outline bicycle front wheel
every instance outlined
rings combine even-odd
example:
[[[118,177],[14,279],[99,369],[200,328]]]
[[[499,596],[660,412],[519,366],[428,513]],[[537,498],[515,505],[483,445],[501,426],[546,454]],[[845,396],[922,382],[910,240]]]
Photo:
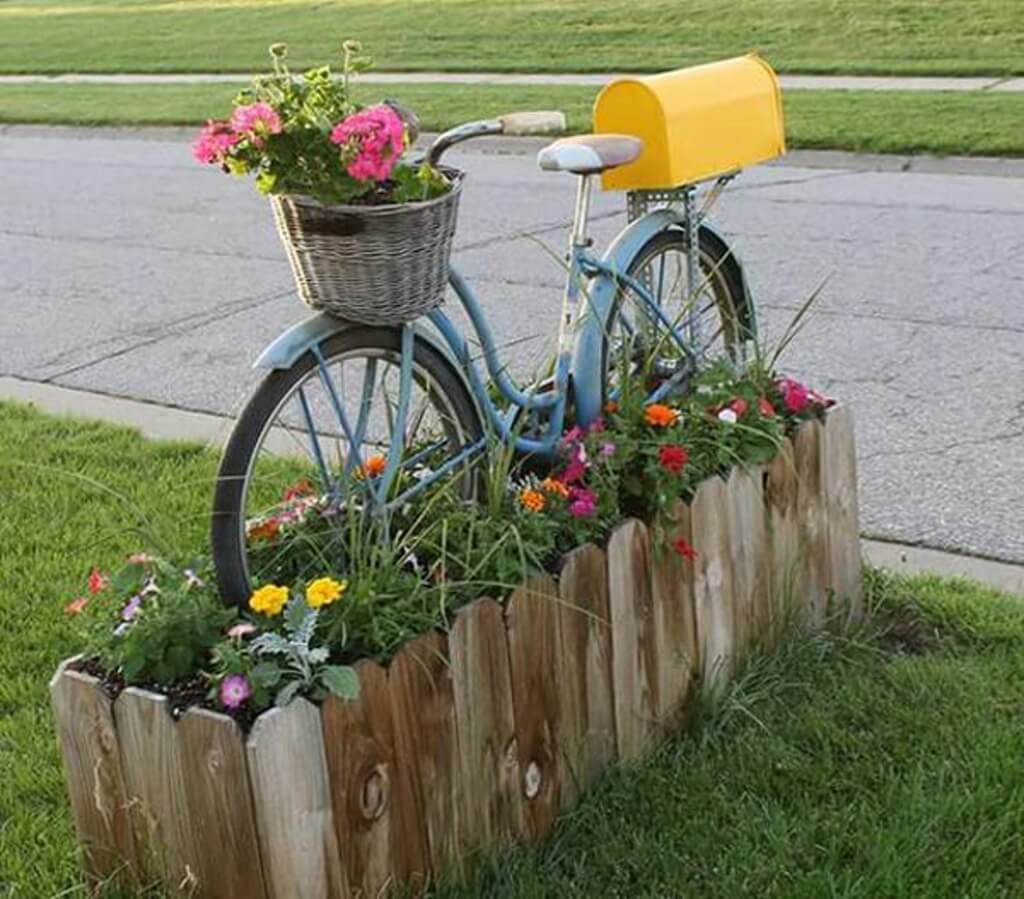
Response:
[[[725,355],[739,361],[745,343],[755,337],[755,318],[739,264],[727,246],[714,233],[702,228],[699,233],[699,262],[701,279],[695,290],[690,287],[687,276],[688,238],[684,229],[672,229],[659,232],[648,241],[634,259],[626,273],[646,288],[668,322],[679,330],[691,315],[699,321],[697,331],[704,336],[701,345],[688,347],[692,359],[706,360]],[[651,389],[689,361],[667,334],[665,326],[628,287],[621,287],[611,308],[604,338],[604,365],[606,396],[613,396],[625,372],[633,376],[642,371]]]
[[[254,588],[267,583],[286,584],[345,569],[346,535],[351,533],[352,516],[369,514],[429,477],[456,490],[466,499],[475,496],[476,477],[471,465],[456,462],[482,435],[482,424],[474,401],[447,359],[421,339],[414,342],[409,393],[401,422],[401,329],[360,327],[334,334],[320,346],[320,359],[308,352],[290,368],[270,372],[246,404],[225,447],[216,484],[211,532],[213,560],[223,599],[244,606]],[[392,455],[398,456],[392,467],[390,485],[382,496]]]

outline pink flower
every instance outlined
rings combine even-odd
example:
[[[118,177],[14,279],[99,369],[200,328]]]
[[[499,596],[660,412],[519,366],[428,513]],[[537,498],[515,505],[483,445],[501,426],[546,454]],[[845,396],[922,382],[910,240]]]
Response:
[[[251,623],[245,622],[240,622],[231,627],[227,632],[227,636],[232,639],[240,639],[257,631],[257,627]]]
[[[810,401],[821,406],[827,407],[834,404],[835,401],[814,389],[810,389],[808,393]]]
[[[405,148],[405,126],[398,114],[387,105],[377,105],[365,109],[350,116],[335,126],[330,135],[331,142],[341,147],[347,173],[357,181],[382,181],[388,178]]]
[[[777,382],[777,387],[782,395],[785,406],[790,413],[799,414],[808,406],[809,396],[807,388],[799,382],[785,377]]]
[[[223,706],[229,709],[238,709],[252,694],[252,688],[247,678],[241,675],[234,675],[226,678],[222,681],[220,688],[220,699]]]
[[[69,603],[65,607],[65,613],[73,616],[81,614],[88,605],[90,601],[90,597],[80,597]]]
[[[109,584],[109,580],[97,567],[93,567],[88,578],[88,589],[90,594],[95,595],[103,591]]]
[[[611,441],[606,441],[601,444],[599,452],[602,457],[609,457],[615,454],[616,450],[616,444]]]
[[[263,101],[237,107],[232,115],[230,125],[238,135],[250,135],[261,137],[280,133],[282,129],[282,124],[278,113],[268,104]]]
[[[240,140],[240,136],[234,133],[230,123],[222,121],[211,121],[207,122],[194,143],[192,149],[193,156],[199,163],[214,164],[222,163],[230,149]]]
[[[584,437],[584,431],[579,426],[575,426],[566,432],[562,439],[565,445],[573,445],[579,442]]]
[[[575,487],[571,489],[570,498],[570,503],[568,508],[569,514],[576,518],[589,518],[596,514],[597,508],[597,495],[593,490],[583,487]]]

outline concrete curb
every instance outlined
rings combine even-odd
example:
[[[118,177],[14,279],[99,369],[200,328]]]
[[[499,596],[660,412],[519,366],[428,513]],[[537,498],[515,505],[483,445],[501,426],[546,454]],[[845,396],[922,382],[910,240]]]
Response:
[[[993,90],[1001,92],[1024,92],[1024,78],[1007,78],[992,76],[970,77],[806,75],[780,75],[783,90],[974,92]],[[547,73],[373,72],[361,75],[360,80],[366,83],[393,84],[414,84],[572,86],[598,87],[616,78],[637,77],[642,73]],[[65,73],[52,75],[42,74],[0,75],[0,84],[154,84],[243,83],[249,81],[249,74],[213,73],[116,73],[112,74]]]
[[[893,154],[869,154],[838,150],[807,150],[795,149],[787,152],[786,156],[765,164],[780,167],[814,168],[853,171],[906,172],[927,174],[958,175],[1010,178],[1024,178],[1024,159],[1003,157],[936,156]],[[195,138],[196,126],[109,126],[89,127],[66,125],[0,124],[0,138],[33,138],[173,141],[190,142]],[[461,153],[525,156],[533,155],[554,138],[524,137],[490,137],[477,139],[455,151]],[[421,142],[429,141],[432,135],[422,136]]]
[[[229,418],[204,412],[164,406],[157,404],[0,375],[0,399],[28,403],[43,411],[51,414],[100,419],[134,428],[147,438],[189,440],[218,448],[226,439],[234,422]],[[936,549],[863,538],[862,545],[863,556],[870,564],[902,573],[966,577],[998,590],[1024,597],[1024,565],[964,555]]]

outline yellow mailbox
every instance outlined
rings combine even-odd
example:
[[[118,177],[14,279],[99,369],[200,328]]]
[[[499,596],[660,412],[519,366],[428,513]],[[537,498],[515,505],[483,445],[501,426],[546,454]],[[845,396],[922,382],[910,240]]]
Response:
[[[644,150],[637,162],[603,173],[604,189],[668,189],[696,182],[779,156],[786,152],[780,87],[775,72],[758,54],[749,55],[645,77],[619,79],[606,85],[596,99],[594,110],[594,132],[630,134],[644,140]]]

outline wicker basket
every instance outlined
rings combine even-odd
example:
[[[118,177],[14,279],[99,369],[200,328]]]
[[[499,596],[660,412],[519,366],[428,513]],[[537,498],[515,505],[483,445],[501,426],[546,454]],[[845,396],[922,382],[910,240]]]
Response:
[[[397,325],[417,318],[443,302],[462,182],[462,172],[446,170],[453,183],[450,192],[427,202],[378,206],[326,205],[306,196],[280,195],[271,198],[276,225],[287,253],[301,298],[309,307],[352,321],[372,325]]]

